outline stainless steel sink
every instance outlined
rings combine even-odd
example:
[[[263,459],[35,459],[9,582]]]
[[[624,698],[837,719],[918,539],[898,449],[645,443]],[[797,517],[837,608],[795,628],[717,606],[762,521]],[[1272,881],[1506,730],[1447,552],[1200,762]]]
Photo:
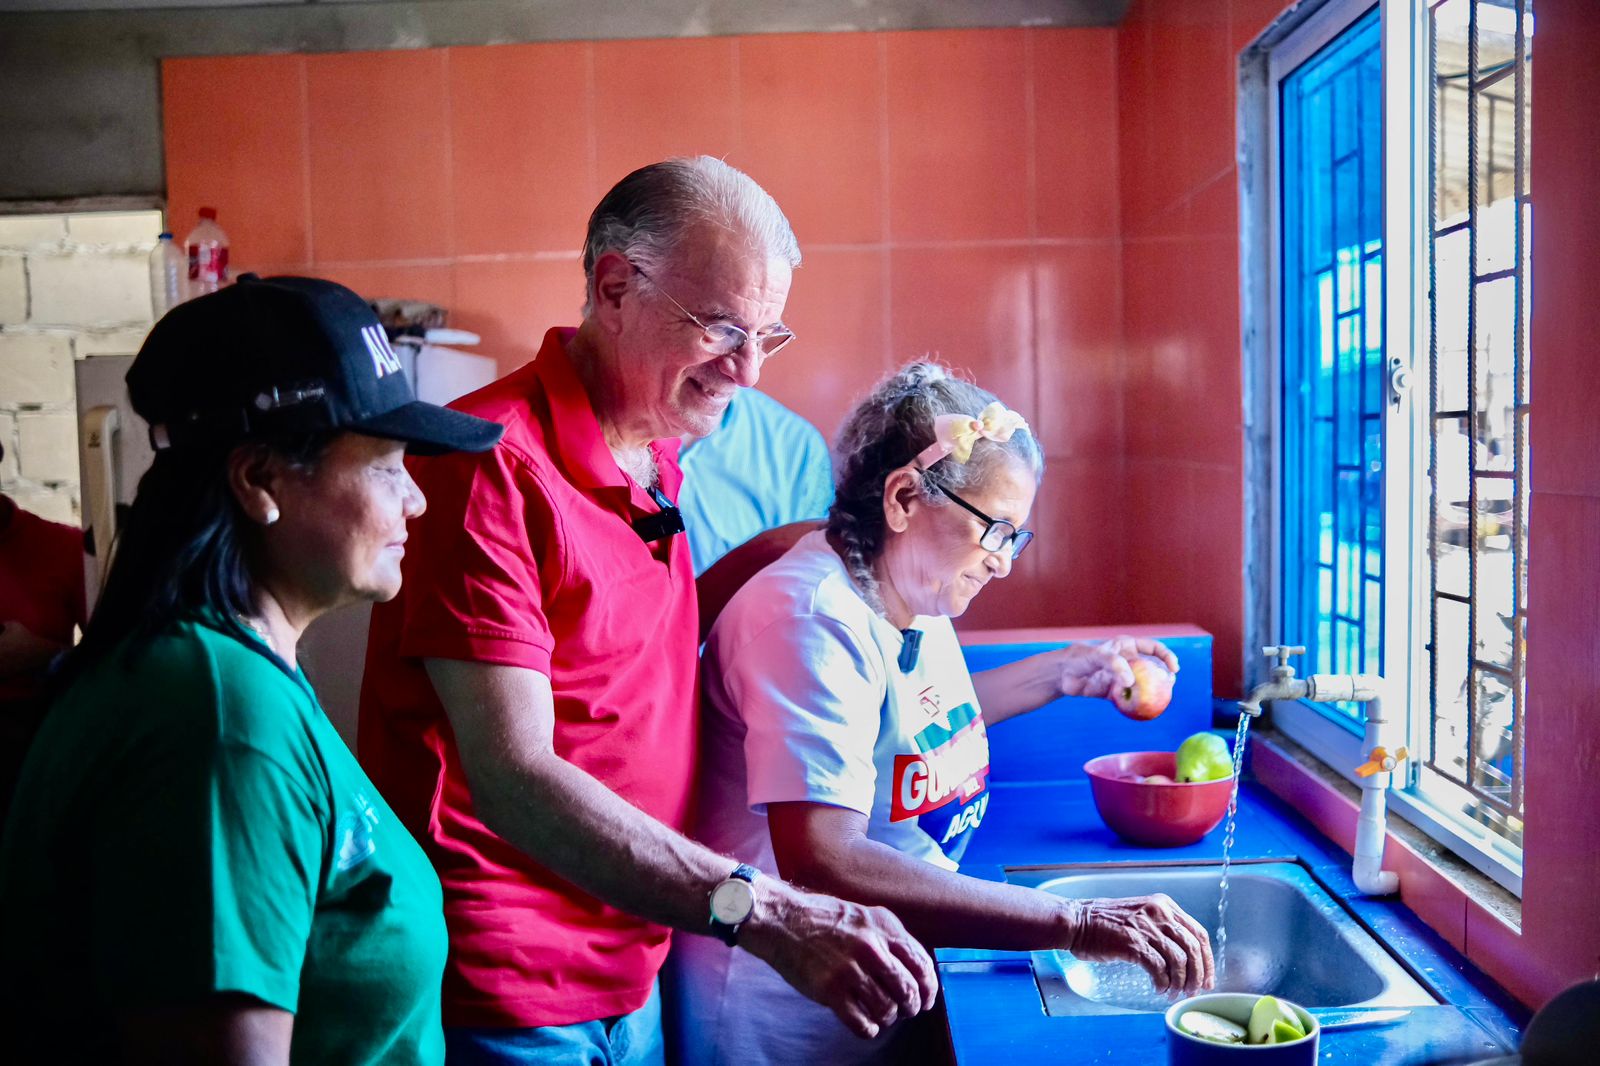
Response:
[[[1300,866],[1290,862],[1235,864],[1230,868],[1226,968],[1219,976],[1217,990],[1279,995],[1305,1007],[1430,1007],[1438,1002]],[[1221,866],[1175,866],[1024,869],[1008,871],[1008,880],[1070,898],[1124,897],[1164,892],[1204,925],[1216,946]],[[1132,963],[1089,963],[1058,951],[1033,952],[1034,972],[1048,1015],[1122,1014],[1164,1010],[1174,1000],[1156,992],[1144,972]]]

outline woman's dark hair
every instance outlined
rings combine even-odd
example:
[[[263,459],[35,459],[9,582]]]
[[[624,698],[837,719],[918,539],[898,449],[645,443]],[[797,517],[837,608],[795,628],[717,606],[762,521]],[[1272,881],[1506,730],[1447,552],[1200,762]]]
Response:
[[[60,692],[127,640],[129,652],[136,652],[177,621],[208,612],[219,625],[241,637],[246,633],[239,617],[255,611],[253,579],[246,536],[248,522],[228,485],[228,461],[233,449],[242,443],[262,446],[299,468],[312,470],[338,432],[318,433],[215,445],[193,445],[160,451],[140,481],[133,503],[120,522],[112,563],[81,642],[65,657],[50,686],[52,693]]]
[[[867,602],[882,614],[884,610],[873,567],[887,541],[882,495],[888,474],[911,463],[935,439],[934,421],[943,414],[977,415],[997,397],[933,362],[910,362],[876,386],[845,421],[835,445],[836,494],[827,519],[828,536]],[[966,465],[947,458],[922,471],[919,487],[930,506],[943,506],[949,501],[935,486],[963,494],[985,483],[1001,462],[1019,462],[1039,478],[1045,463],[1040,445],[1030,430],[1017,430],[1006,443],[978,440]]]

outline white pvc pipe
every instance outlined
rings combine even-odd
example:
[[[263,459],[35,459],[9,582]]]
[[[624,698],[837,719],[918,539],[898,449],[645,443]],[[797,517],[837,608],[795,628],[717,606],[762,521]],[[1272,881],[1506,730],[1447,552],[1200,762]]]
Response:
[[[1362,798],[1356,829],[1352,876],[1358,891],[1370,895],[1390,895],[1398,890],[1398,874],[1381,869],[1386,839],[1386,791],[1391,783],[1392,773],[1384,771],[1359,779]],[[1364,736],[1361,752],[1363,760],[1370,759],[1373,749],[1387,746],[1384,742],[1386,719],[1383,703],[1387,684],[1384,679],[1370,675],[1314,675],[1310,678],[1311,698],[1321,701],[1357,700],[1363,702]]]
[[[1368,895],[1389,895],[1398,891],[1398,875],[1381,869],[1386,839],[1386,795],[1392,776],[1390,772],[1380,772],[1361,779],[1362,801],[1357,823],[1352,876],[1358,890]],[[1365,730],[1362,751],[1362,759],[1370,759],[1372,750],[1383,745],[1384,726],[1387,722],[1383,707],[1384,681],[1379,678],[1358,678],[1357,687],[1368,687],[1372,695],[1364,705]]]
[[[1398,876],[1394,872],[1381,870],[1386,836],[1385,821],[1386,791],[1391,774],[1385,772],[1363,779],[1361,807],[1357,825],[1352,873],[1353,881],[1360,892],[1370,895],[1389,895],[1398,891]]]

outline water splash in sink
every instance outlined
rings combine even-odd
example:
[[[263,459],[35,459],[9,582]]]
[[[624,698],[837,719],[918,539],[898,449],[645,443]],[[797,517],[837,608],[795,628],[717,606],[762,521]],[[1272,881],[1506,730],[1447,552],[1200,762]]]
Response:
[[[1139,965],[1129,962],[1086,962],[1064,954],[1059,960],[1066,983],[1073,992],[1087,1000],[1118,1005],[1132,1010],[1163,1011],[1180,997],[1182,993],[1164,994],[1156,990],[1148,973]]]
[[[1241,773],[1244,749],[1251,715],[1240,713],[1233,747],[1232,786],[1227,810],[1223,845],[1218,908],[1218,919],[1215,940],[1215,962],[1218,988],[1222,987],[1225,975],[1227,944],[1226,916],[1228,899],[1230,855],[1234,838],[1239,784]]]
[[[1164,993],[1156,990],[1147,972],[1137,964],[1129,962],[1088,962],[1058,951],[1055,961],[1068,988],[1083,999],[1136,1011],[1163,1011],[1186,994],[1180,990]],[[1256,993],[1261,990],[1275,988],[1282,982],[1287,966],[1286,960],[1272,957],[1264,950],[1236,944],[1226,983],[1219,974],[1215,991]]]
[[[1438,1002],[1297,862],[1251,860],[1230,871],[1229,939],[1225,974],[1219,970],[1217,990],[1277,995],[1307,1007],[1396,1006],[1431,1005]],[[1017,869],[1006,872],[1009,881],[1072,899],[1086,900],[1166,893],[1205,927],[1215,943],[1221,866],[1179,863],[1139,867],[1122,865]],[[1092,1015],[1162,1011],[1172,1001],[1156,992],[1147,974],[1131,963],[1089,962],[1055,950],[1032,952],[1031,965],[1048,1015]]]

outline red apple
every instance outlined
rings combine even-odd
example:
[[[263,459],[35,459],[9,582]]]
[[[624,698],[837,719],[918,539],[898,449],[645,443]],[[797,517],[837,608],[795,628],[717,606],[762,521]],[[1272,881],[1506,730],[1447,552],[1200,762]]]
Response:
[[[1111,695],[1113,702],[1122,713],[1135,720],[1151,720],[1163,713],[1169,705],[1175,678],[1162,661],[1149,656],[1135,656],[1128,661],[1134,676],[1134,685],[1117,688]]]

